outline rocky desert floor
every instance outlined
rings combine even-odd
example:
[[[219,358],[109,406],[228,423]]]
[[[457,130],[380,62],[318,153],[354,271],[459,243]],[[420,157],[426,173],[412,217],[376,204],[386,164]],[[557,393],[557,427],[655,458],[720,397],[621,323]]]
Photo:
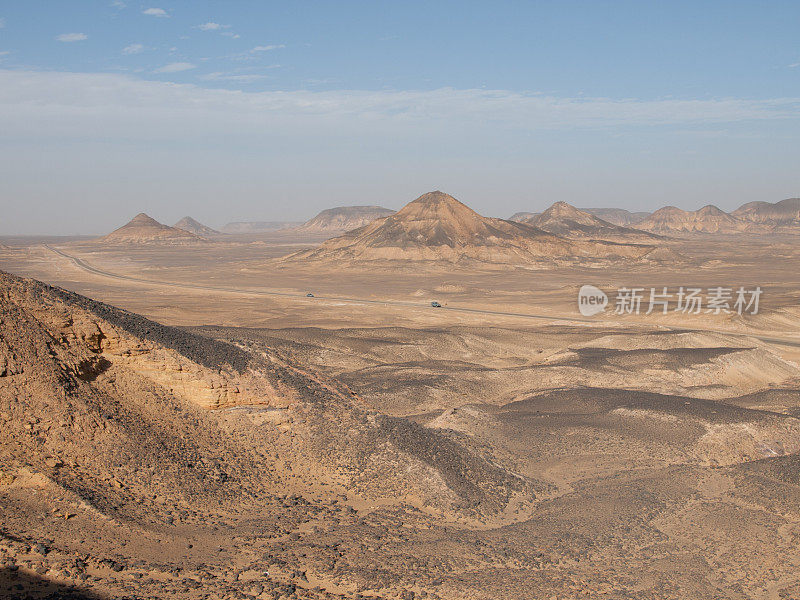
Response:
[[[474,265],[303,265],[280,258],[321,240],[271,233],[178,247],[103,246],[88,240],[2,238],[0,270],[76,292],[79,296],[6,275],[2,287],[0,390],[3,459],[0,482],[0,593],[13,597],[162,598],[722,599],[777,600],[800,598],[800,327],[800,238],[788,236],[693,236],[664,242],[679,260],[657,264],[554,265],[550,268],[478,268]],[[762,287],[759,315],[579,315],[576,294],[585,283],[610,291],[622,287]]]

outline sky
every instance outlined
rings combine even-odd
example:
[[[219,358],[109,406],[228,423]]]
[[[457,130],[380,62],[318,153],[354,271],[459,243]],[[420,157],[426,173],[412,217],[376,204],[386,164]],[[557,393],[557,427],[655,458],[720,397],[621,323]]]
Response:
[[[669,204],[692,210],[711,203],[729,211],[752,200],[775,201],[800,195],[800,1],[492,1],[324,1],[0,0],[0,234],[91,234],[108,232],[142,211],[169,225],[187,214],[214,227],[233,221],[306,220],[324,208],[341,205],[380,205],[395,209],[435,188],[450,193],[484,215],[506,217],[517,211],[539,211],[560,200],[584,207],[610,206],[649,211]]]

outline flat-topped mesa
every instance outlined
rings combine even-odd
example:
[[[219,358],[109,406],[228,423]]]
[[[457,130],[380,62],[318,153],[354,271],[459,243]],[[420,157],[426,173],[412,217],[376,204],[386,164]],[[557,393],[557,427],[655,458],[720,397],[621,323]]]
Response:
[[[323,210],[313,218],[298,227],[298,231],[317,233],[339,233],[362,227],[373,221],[393,214],[396,211],[378,206],[368,205],[370,206],[341,206]]]
[[[581,209],[612,224],[627,227],[634,227],[641,221],[650,216],[651,212],[632,212],[625,209],[604,207],[592,207]]]
[[[126,244],[189,243],[203,241],[199,236],[184,230],[162,224],[144,213],[140,213],[124,225],[97,241],[112,244],[119,243]]]
[[[515,213],[508,218],[509,221],[521,222],[525,222],[534,217],[542,213],[537,213],[525,211],[521,211],[516,213]]]
[[[316,249],[290,255],[286,260],[378,261],[389,260],[457,262],[467,260],[506,266],[586,256],[600,259],[611,256],[640,256],[653,248],[628,246],[624,244],[584,245],[557,236],[529,224],[484,217],[453,197],[439,190],[421,195],[394,214],[329,240]]]

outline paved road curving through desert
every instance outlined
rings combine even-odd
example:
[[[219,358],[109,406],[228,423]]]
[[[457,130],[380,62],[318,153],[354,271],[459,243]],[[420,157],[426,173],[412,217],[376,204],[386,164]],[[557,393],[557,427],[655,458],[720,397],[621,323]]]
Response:
[[[348,303],[383,305],[419,308],[430,307],[427,303],[397,300],[377,300],[332,296],[315,296],[312,300],[303,293],[297,293],[247,289],[154,280],[110,272],[94,267],[81,259],[44,243],[45,248],[62,257],[72,261],[75,266],[88,273],[118,280],[161,286],[263,296],[274,296],[313,301],[323,300]],[[443,306],[436,310],[515,318],[603,325],[624,325],[617,322],[607,322],[577,317],[508,312],[463,307]],[[800,339],[786,338],[734,332],[714,329],[680,327],[659,325],[662,329],[675,332],[701,332],[719,334],[734,337],[747,337],[774,344],[800,348]]]

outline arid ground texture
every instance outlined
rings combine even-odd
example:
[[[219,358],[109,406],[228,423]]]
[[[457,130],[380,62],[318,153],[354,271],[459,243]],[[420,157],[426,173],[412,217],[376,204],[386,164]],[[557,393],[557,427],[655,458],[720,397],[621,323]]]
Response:
[[[208,226],[188,217],[170,228],[143,214],[101,239],[3,237],[0,247],[0,598],[45,598],[575,600],[793,600],[800,596],[800,200],[752,203],[728,214],[712,206],[690,211],[667,207],[650,214],[608,209],[585,211],[560,202],[541,214],[520,213],[509,220],[483,217],[443,192],[430,192],[396,212],[370,205],[328,210],[305,224]],[[680,289],[732,291],[724,309],[676,310]],[[591,317],[579,312],[579,289],[593,284],[610,298],[606,311]],[[733,300],[738,289],[760,292],[758,310],[737,310]],[[641,310],[616,310],[622,289],[641,289]],[[669,294],[671,305],[650,310],[651,290]]]

